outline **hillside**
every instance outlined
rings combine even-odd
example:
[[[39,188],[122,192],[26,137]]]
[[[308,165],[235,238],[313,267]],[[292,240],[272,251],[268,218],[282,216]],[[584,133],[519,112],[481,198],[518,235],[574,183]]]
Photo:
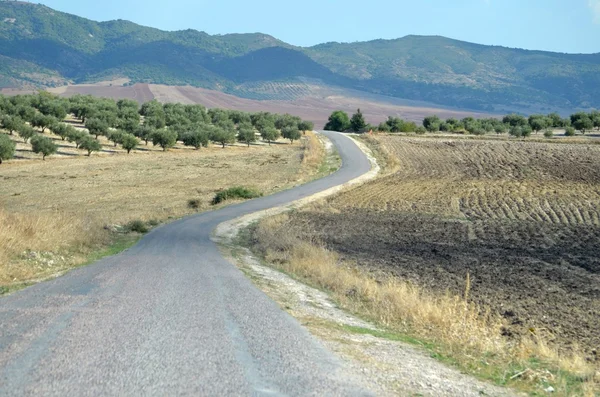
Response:
[[[211,35],[193,30],[167,32],[121,20],[105,22],[98,22],[53,10],[45,6],[19,2],[0,2],[0,87],[60,86],[67,82],[82,83],[127,77],[132,83],[140,82],[173,85],[189,85],[217,90],[251,99],[265,99],[265,87],[275,82],[294,84],[309,79],[328,85],[448,106],[489,111],[503,111],[509,109],[571,110],[577,108],[600,107],[600,54],[576,55],[521,50],[473,44],[440,37],[409,36],[395,40],[380,40],[351,44],[327,43],[308,48],[295,47],[270,36],[258,33],[250,34]]]

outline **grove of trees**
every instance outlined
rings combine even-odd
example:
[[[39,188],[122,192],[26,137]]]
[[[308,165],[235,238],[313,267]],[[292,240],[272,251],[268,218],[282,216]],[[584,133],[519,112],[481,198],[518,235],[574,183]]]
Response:
[[[314,129],[313,123],[289,114],[278,115],[267,112],[250,113],[223,109],[208,109],[201,105],[187,105],[176,103],[163,104],[154,100],[140,105],[135,101],[127,99],[115,100],[82,95],[76,95],[69,98],[62,98],[43,91],[36,94],[7,97],[0,94],[0,126],[6,133],[0,135],[0,163],[15,156],[15,141],[8,136],[17,134],[25,144],[30,143],[33,152],[41,155],[43,159],[57,152],[58,146],[48,133],[58,136],[61,140],[73,143],[88,155],[103,150],[99,138],[104,137],[115,146],[119,145],[128,153],[136,149],[142,141],[146,146],[150,143],[167,151],[179,142],[198,150],[211,142],[224,148],[238,141],[249,146],[257,141],[259,137],[269,144],[283,136],[292,143],[301,138],[303,132]],[[84,128],[76,128],[65,120],[70,113]]]
[[[554,129],[565,129],[565,136],[574,136],[577,131],[584,134],[595,129],[600,130],[600,111],[594,110],[589,113],[583,112],[578,112],[567,118],[563,118],[557,113],[551,113],[547,115],[535,114],[528,117],[516,114],[510,114],[500,118],[479,118],[467,117],[460,120],[453,118],[443,120],[435,115],[425,117],[420,126],[414,122],[391,116],[384,122],[375,127],[365,122],[362,112],[358,109],[351,117],[345,112],[340,110],[332,112],[324,129],[342,132],[367,132],[373,130],[392,133],[403,132],[413,132],[418,134],[444,132],[478,135],[482,135],[490,133],[501,134],[507,133],[512,137],[524,138],[543,132],[543,137],[550,138],[554,136]]]

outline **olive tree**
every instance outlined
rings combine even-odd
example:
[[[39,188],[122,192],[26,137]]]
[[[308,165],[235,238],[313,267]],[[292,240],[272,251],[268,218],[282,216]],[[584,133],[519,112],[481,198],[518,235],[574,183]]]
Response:
[[[267,127],[260,132],[260,134],[263,140],[267,141],[270,146],[272,141],[276,141],[280,136],[280,132],[274,127]]]
[[[314,128],[314,123],[313,123],[309,121],[304,121],[303,119],[298,125],[298,129],[304,133],[305,133],[308,131],[312,131]]]
[[[122,135],[120,142],[124,150],[126,150],[128,154],[133,150],[137,148],[140,142],[139,141],[134,135],[125,133],[127,134]]]
[[[216,143],[220,143],[224,149],[226,144],[234,143],[236,139],[236,133],[235,129],[228,128],[227,126],[221,127],[223,126],[217,126],[213,128],[210,136],[210,140]]]
[[[98,140],[98,136],[102,135],[104,136],[108,135],[109,127],[108,123],[100,119],[96,118],[91,118],[86,121],[85,126],[89,133],[95,136]]]
[[[282,130],[282,135],[285,139],[289,139],[292,144],[295,140],[299,140],[301,137],[301,133],[296,126],[285,126]]]
[[[2,128],[8,131],[11,136],[14,132],[18,130],[21,126],[25,124],[23,120],[16,116],[7,115],[3,115],[0,121]]]
[[[14,156],[16,145],[14,141],[4,134],[0,134],[0,164],[2,164],[3,160],[7,160],[13,158]]]
[[[27,143],[29,139],[30,139],[36,135],[36,131],[30,126],[26,124],[22,124],[17,131],[18,135],[23,139],[24,143]]]
[[[249,147],[251,143],[256,141],[256,134],[254,128],[251,123],[243,123],[239,125],[238,134],[238,141],[246,143],[248,147]]]
[[[57,147],[51,139],[45,136],[40,135],[36,135],[31,139],[32,149],[34,153],[38,154],[42,154],[43,161],[48,156],[53,154],[57,152]]]
[[[35,115],[31,121],[31,125],[34,127],[41,128],[41,132],[45,134],[45,130],[53,125],[59,121],[55,118],[51,116],[47,116],[40,113],[39,113]]]
[[[79,145],[79,148],[87,151],[88,155],[88,157],[91,156],[92,151],[93,152],[99,152],[102,148],[101,144],[95,139],[93,139],[88,133],[87,135],[83,137]]]
[[[174,131],[163,129],[154,132],[152,139],[153,145],[162,147],[163,151],[167,151],[170,148],[174,147],[177,141],[177,133]]]
[[[208,146],[209,140],[209,135],[208,130],[197,127],[190,131],[184,134],[182,140],[184,145],[193,147],[197,150],[204,146],[204,147]]]

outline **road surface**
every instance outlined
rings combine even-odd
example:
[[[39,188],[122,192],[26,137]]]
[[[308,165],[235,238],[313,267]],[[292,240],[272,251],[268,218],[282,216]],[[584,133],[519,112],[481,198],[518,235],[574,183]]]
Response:
[[[370,171],[370,162],[349,138],[337,133],[326,133],[339,151],[343,164],[339,171],[327,177],[284,192],[183,219],[153,230],[135,246],[119,255],[104,259],[59,278],[39,284],[0,299],[0,396],[47,395],[312,395],[368,395],[356,378],[346,372],[338,359],[329,352],[296,321],[253,285],[237,268],[222,257],[209,235],[219,223],[253,212],[282,205],[343,183]]]

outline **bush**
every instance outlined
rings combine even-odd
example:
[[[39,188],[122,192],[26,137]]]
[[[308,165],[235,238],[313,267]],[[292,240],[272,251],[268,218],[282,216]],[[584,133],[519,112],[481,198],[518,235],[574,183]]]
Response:
[[[218,192],[213,199],[212,204],[215,205],[227,200],[234,199],[251,199],[261,197],[262,193],[245,187],[237,186],[239,187],[234,187]]]
[[[565,136],[572,137],[570,136],[574,136],[576,131],[574,127],[568,126],[570,127],[566,127],[565,132]]]
[[[139,220],[135,220],[130,222],[125,226],[125,229],[129,232],[134,232],[144,234],[148,232],[149,228],[143,221]]]
[[[426,133],[427,131],[426,127],[420,126],[416,128],[414,132],[421,135]]]
[[[4,134],[0,134],[0,164],[2,164],[2,161],[13,158],[15,150],[16,144],[8,136]]]
[[[199,209],[201,204],[200,200],[198,199],[192,199],[188,200],[188,208],[193,209]]]
[[[546,129],[544,132],[544,137],[547,138],[551,138],[555,135],[554,134],[552,129]]]

